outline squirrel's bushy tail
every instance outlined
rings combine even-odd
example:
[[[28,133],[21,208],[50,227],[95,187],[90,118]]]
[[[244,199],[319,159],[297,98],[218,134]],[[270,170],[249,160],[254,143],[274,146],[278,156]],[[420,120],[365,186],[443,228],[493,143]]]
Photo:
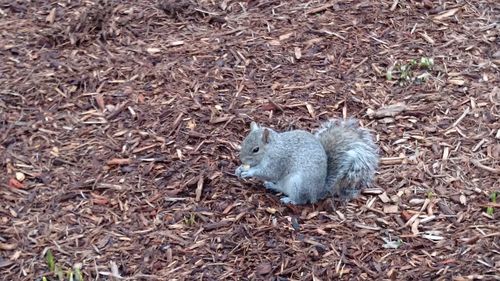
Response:
[[[375,172],[378,167],[378,149],[373,140],[369,131],[359,127],[356,119],[351,118],[344,121],[336,119],[324,123],[320,129],[315,134],[322,144],[327,154],[328,166],[326,186],[333,196],[346,200],[352,199],[358,195],[363,188],[370,186],[373,180]]]

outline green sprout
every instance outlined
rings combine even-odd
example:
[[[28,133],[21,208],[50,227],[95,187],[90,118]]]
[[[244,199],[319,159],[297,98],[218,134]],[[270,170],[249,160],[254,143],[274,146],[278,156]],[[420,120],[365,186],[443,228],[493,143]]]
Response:
[[[78,281],[83,281],[83,273],[82,275],[80,268],[78,267],[76,267],[74,268],[75,272],[75,280]]]
[[[46,253],[45,258],[49,268],[50,272],[54,272],[55,270],[55,260],[51,250],[49,249]]]
[[[490,199],[492,203],[496,203],[497,193],[498,192],[492,192],[491,196],[490,194]],[[490,206],[491,207],[487,207],[487,214],[490,216],[492,216],[494,212],[494,208]]]
[[[49,268],[49,271],[55,275],[59,281],[66,281],[64,280],[73,281],[83,281],[83,275],[78,265],[74,267],[74,271],[70,269],[69,268],[66,272],[66,278],[65,280],[65,275],[62,269],[59,265],[56,264],[55,258],[51,250],[50,249],[46,252],[45,257],[45,259]],[[42,276],[42,281],[47,281],[52,280],[44,276]]]
[[[390,81],[392,80],[392,70],[387,70],[386,75],[386,79]]]
[[[388,249],[397,249],[403,245],[404,244],[403,240],[399,239],[399,238],[396,240],[392,240],[384,238],[381,238],[384,240],[385,244],[381,245],[385,248]]]
[[[434,59],[426,57],[421,57],[420,60],[412,59],[404,63],[396,63],[386,71],[386,78],[389,82],[394,79],[398,80],[400,85],[414,82],[419,84],[426,80],[431,75],[425,70],[431,70],[434,65]],[[420,73],[414,73],[418,71]]]
[[[430,69],[432,68],[434,64],[434,60],[432,58],[422,57],[420,60],[419,67],[421,68]]]
[[[190,213],[189,217],[187,216],[184,217],[184,223],[189,226],[192,226],[196,224],[196,217],[194,213]]]
[[[426,192],[426,197],[429,199],[431,199],[436,195],[431,191],[430,190]]]

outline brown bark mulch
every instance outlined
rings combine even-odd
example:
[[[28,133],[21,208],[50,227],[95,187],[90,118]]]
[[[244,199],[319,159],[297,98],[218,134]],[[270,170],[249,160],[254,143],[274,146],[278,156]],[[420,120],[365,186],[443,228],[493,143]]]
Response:
[[[497,0],[458,1],[285,1],[263,0],[233,1],[183,0],[97,1],[3,1],[0,6],[0,273],[3,280],[58,280],[58,272],[93,280],[500,280],[500,202],[492,202],[492,193],[500,191],[500,5]],[[329,199],[309,206],[286,206],[256,181],[240,181],[232,174],[238,163],[238,147],[252,119],[280,130],[298,128],[313,130],[327,118],[354,116],[375,133],[382,157],[375,186],[350,203],[333,209]]]

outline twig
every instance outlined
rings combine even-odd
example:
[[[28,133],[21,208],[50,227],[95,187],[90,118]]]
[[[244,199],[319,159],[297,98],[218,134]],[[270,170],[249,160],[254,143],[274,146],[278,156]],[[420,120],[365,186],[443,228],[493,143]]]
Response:
[[[325,10],[333,6],[335,4],[333,3],[330,3],[326,4],[316,8],[314,8],[306,12],[306,15],[313,14],[324,11]]]
[[[456,127],[466,116],[470,111],[470,109],[471,108],[467,107],[460,117],[447,129],[450,129]]]
[[[500,174],[500,169],[496,169],[482,164],[477,160],[473,159],[471,159],[471,163],[478,168],[494,173]]]
[[[390,9],[390,11],[394,11],[396,8],[398,4],[399,0],[394,0],[392,5]]]

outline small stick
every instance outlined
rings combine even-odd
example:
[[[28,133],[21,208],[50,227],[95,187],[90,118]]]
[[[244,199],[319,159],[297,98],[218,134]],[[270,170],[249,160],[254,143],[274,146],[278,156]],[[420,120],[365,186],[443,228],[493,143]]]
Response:
[[[500,169],[497,169],[484,165],[477,160],[473,159],[471,159],[472,164],[478,168],[494,173],[500,174]]]
[[[204,176],[202,175],[200,175],[197,183],[197,187],[195,192],[196,196],[195,200],[196,202],[200,201],[202,193],[204,181]]]
[[[321,12],[333,6],[335,4],[333,3],[329,3],[327,4],[326,4],[322,6],[312,9],[306,12],[307,15],[311,14],[315,14],[316,13]]]
[[[395,10],[397,6],[399,1],[398,0],[394,0],[392,5],[390,9],[390,11],[394,11]]]
[[[466,116],[469,113],[470,109],[468,106],[466,109],[460,117],[451,125],[448,129],[456,127]]]

